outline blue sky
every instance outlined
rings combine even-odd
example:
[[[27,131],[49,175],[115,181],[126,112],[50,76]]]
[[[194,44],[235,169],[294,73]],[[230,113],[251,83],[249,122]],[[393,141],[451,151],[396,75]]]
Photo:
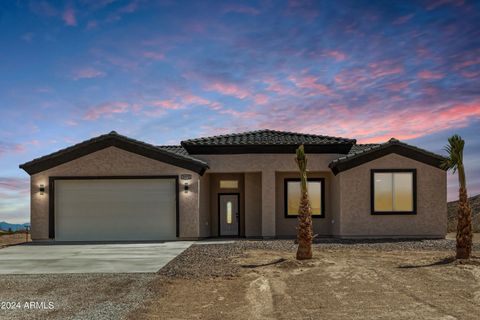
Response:
[[[111,130],[154,144],[176,144],[182,139],[222,133],[268,128],[357,138],[359,142],[383,142],[392,137],[441,153],[448,136],[459,132],[466,140],[466,162],[470,195],[480,192],[480,2],[463,0],[387,1],[176,1],[122,0],[22,1],[0,2],[0,149],[0,220],[27,222],[29,213],[28,175],[18,168],[19,164]],[[456,198],[457,178],[449,176],[449,199]]]

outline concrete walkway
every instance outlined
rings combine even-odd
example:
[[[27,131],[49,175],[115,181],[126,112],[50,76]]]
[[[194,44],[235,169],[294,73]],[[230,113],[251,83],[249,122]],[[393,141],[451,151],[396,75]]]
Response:
[[[155,273],[170,261],[190,246],[193,242],[180,241],[176,242],[121,244],[85,244],[63,245],[19,245],[0,249],[0,274],[53,274],[76,273]]]

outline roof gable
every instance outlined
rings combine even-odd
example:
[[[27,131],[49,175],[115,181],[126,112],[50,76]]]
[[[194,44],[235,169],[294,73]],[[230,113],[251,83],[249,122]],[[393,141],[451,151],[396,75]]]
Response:
[[[252,153],[294,153],[297,147],[303,144],[307,153],[339,153],[346,154],[356,142],[356,140],[336,137],[270,130],[253,131],[185,140],[180,143],[190,154],[229,154]]]
[[[204,162],[182,153],[172,151],[167,148],[157,147],[153,145],[129,138],[112,131],[112,132],[82,142],[72,146],[33,160],[18,166],[31,175],[51,168],[73,160],[89,154],[112,146],[130,152],[186,169],[196,172],[202,175],[209,166]]]
[[[392,138],[388,142],[381,144],[355,145],[347,155],[334,160],[329,165],[334,175],[379,158],[392,153],[398,154],[411,159],[439,168],[441,168],[441,163],[445,158],[441,156],[423,149],[407,144],[396,139]]]

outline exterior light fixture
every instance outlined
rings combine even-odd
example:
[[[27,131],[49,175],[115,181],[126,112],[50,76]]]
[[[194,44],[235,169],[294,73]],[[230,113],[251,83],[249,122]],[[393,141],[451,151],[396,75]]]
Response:
[[[188,194],[189,188],[188,180],[189,182],[192,178],[192,175],[190,174],[181,174],[180,177],[180,179],[185,181],[184,186],[184,191],[185,195],[187,192]]]
[[[45,187],[42,183],[39,187],[39,191],[40,195],[44,195],[45,191]]]

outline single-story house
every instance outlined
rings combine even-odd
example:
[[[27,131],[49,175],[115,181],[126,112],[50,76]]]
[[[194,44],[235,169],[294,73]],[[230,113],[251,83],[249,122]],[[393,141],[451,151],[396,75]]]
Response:
[[[113,131],[20,165],[31,177],[31,223],[33,240],[78,241],[123,241],[195,239],[210,237],[233,237],[278,238],[295,236],[300,189],[298,168],[294,160],[296,148],[303,143],[308,159],[309,194],[312,208],[314,234],[346,238],[365,237],[402,237],[443,238],[446,233],[447,216],[446,199],[446,172],[440,168],[441,156],[393,139],[381,144],[357,144],[355,139],[268,130],[260,130],[186,140],[175,146],[157,146],[129,138]]]

